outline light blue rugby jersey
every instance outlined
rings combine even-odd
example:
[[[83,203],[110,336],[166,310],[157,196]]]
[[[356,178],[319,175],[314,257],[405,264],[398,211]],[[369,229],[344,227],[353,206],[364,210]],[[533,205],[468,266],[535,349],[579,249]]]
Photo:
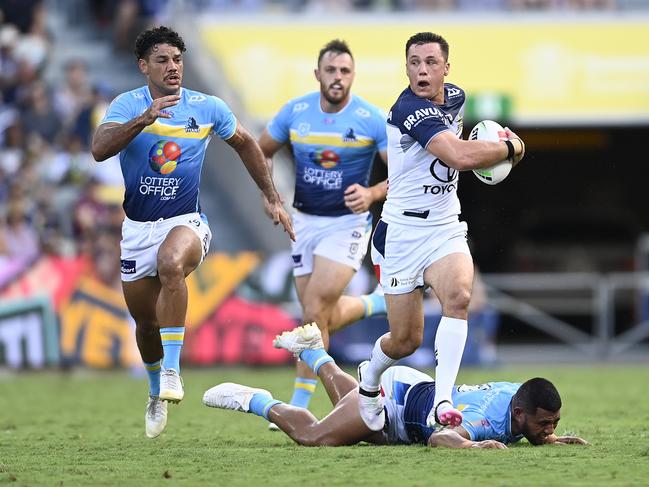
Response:
[[[347,106],[337,113],[324,113],[320,105],[320,92],[315,92],[289,101],[268,124],[267,129],[272,138],[281,143],[290,143],[296,166],[296,182],[293,206],[302,212],[315,215],[336,216],[353,213],[344,205],[344,192],[347,187],[355,183],[368,187],[372,162],[377,151],[385,150],[387,146],[386,117],[379,109],[357,96],[352,96]]]
[[[520,435],[514,436],[511,432],[511,399],[522,384],[505,382],[492,382],[478,385],[461,385],[453,387],[452,398],[455,407],[463,413],[462,427],[466,429],[473,441],[496,440],[506,444],[513,443],[519,440],[524,436]],[[421,382],[410,387],[405,398],[405,406],[403,410],[404,423],[409,437],[413,443],[427,443],[428,439],[435,430],[426,426],[426,419],[433,406],[435,387],[434,382]]]
[[[200,175],[206,149],[213,133],[225,140],[233,136],[236,130],[237,121],[227,104],[217,97],[182,88],[180,93],[181,98],[177,105],[164,109],[173,116],[170,118],[159,118],[140,133],[119,153],[121,168],[125,183],[125,195],[123,207],[128,218],[137,221],[152,221],[200,211],[199,195]],[[110,122],[125,123],[142,114],[153,102],[148,86],[144,86],[120,95],[110,104],[102,123]]]

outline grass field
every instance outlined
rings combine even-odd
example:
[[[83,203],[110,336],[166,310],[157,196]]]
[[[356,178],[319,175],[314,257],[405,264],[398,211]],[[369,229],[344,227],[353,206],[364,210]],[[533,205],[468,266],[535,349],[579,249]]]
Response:
[[[254,369],[228,368],[183,371],[186,388],[185,401],[170,408],[167,430],[155,441],[145,438],[143,421],[146,392],[145,379],[134,379],[125,372],[21,373],[0,376],[0,484],[21,485],[189,485],[239,486],[262,485],[349,486],[518,485],[649,485],[649,366],[545,367],[463,369],[459,382],[474,383],[495,380],[521,381],[534,376],[545,376],[557,384],[564,402],[558,433],[573,432],[591,441],[591,446],[556,446],[532,447],[524,441],[508,450],[461,450],[433,449],[421,446],[359,446],[336,448],[308,448],[295,445],[282,433],[268,432],[265,421],[256,416],[202,407],[202,391],[218,382],[231,381],[266,387],[281,399],[289,398],[293,372],[287,368]],[[312,409],[320,417],[330,410],[322,387],[318,388]]]

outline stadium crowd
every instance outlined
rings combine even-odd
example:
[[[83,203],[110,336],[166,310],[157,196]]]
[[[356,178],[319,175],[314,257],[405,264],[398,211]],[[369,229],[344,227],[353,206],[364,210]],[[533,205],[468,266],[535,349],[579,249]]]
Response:
[[[0,0],[0,143],[3,155],[0,159],[0,260],[3,264],[2,285],[20,273],[43,255],[65,256],[82,255],[94,258],[95,263],[105,261],[104,256],[118,248],[122,215],[120,201],[123,186],[117,160],[111,161],[114,169],[98,171],[89,152],[90,136],[113,95],[105,86],[91,84],[85,63],[73,59],[66,62],[61,83],[47,82],[44,74],[51,55],[53,36],[47,26],[47,12],[43,0]],[[101,280],[120,283],[118,266],[95,266],[104,271]]]

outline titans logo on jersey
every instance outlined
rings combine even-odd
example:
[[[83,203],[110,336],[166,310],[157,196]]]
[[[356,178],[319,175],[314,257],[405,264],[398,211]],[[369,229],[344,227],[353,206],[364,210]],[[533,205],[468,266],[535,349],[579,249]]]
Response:
[[[236,119],[227,105],[221,99],[182,88],[180,94],[181,98],[178,104],[165,110],[172,118],[160,118],[145,128],[118,154],[126,187],[124,205],[125,213],[132,221],[152,221],[200,211],[199,194],[200,176],[206,148],[213,133],[226,140],[236,132]],[[112,102],[102,122],[126,123],[145,112],[153,101],[148,88],[144,86],[120,95]]]
[[[354,95],[347,106],[337,113],[325,113],[320,108],[320,92],[315,92],[288,102],[269,123],[267,129],[272,138],[281,143],[290,143],[296,164],[296,186],[293,206],[303,212],[316,215],[337,216],[352,213],[344,204],[344,190],[352,184],[368,185],[371,166],[376,152],[386,149],[385,117],[377,108]]]
[[[455,221],[460,211],[460,203],[457,196],[458,172],[426,149],[430,141],[441,132],[450,131],[461,138],[465,95],[462,89],[447,82],[444,86],[445,99],[443,105],[438,105],[427,99],[416,96],[410,87],[403,91],[391,109],[387,120],[389,190],[382,217],[388,223],[416,225],[437,225]],[[427,218],[410,218],[407,214],[427,214]]]

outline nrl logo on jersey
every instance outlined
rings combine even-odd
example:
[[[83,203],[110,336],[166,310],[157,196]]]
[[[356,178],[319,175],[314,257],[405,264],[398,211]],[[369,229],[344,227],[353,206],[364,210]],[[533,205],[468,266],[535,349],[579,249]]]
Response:
[[[461,90],[458,88],[448,88],[447,94],[449,98],[451,97],[455,97],[461,95]]]
[[[309,104],[305,102],[299,102],[301,103],[296,103],[293,107],[293,113],[297,113],[306,110],[309,106]]]
[[[198,102],[198,103],[202,102],[206,100],[206,97],[202,95],[193,95],[189,97],[188,101],[191,102]]]
[[[186,133],[198,133],[200,132],[200,128],[195,118],[193,117],[189,117],[184,129]]]

